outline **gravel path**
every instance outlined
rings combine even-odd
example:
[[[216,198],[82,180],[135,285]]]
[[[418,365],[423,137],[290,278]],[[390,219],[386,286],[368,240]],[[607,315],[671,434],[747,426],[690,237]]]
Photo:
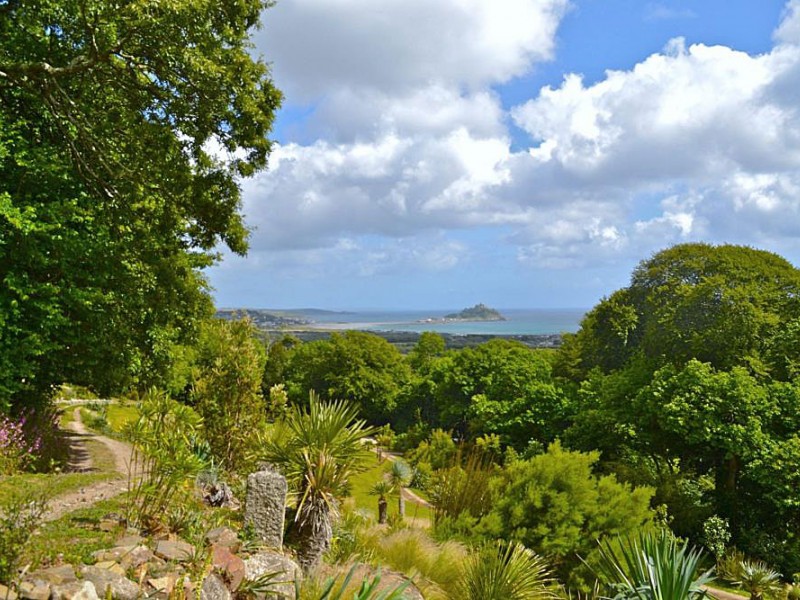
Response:
[[[89,485],[77,491],[58,496],[50,501],[44,521],[53,521],[72,511],[89,506],[101,500],[113,497],[127,490],[128,480],[128,466],[131,454],[131,446],[123,442],[89,432],[81,420],[80,408],[74,408],[74,420],[68,424],[68,441],[70,449],[70,458],[67,469],[72,472],[93,472],[93,468],[91,456],[84,441],[91,439],[101,443],[106,446],[113,456],[115,465],[115,478]]]

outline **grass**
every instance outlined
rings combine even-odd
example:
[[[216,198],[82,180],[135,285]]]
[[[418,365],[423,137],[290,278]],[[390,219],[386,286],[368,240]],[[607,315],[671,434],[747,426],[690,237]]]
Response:
[[[351,479],[351,495],[355,501],[357,508],[369,511],[373,517],[377,519],[377,497],[369,495],[369,491],[383,476],[390,464],[387,460],[379,464],[376,458],[369,462],[369,469],[357,475]],[[425,520],[429,526],[432,515],[430,509],[407,500],[406,505],[406,517],[421,525]],[[397,495],[388,498],[388,513],[390,518],[398,513]]]
[[[10,500],[15,492],[23,489],[37,495],[46,492],[52,497],[70,492],[103,480],[109,479],[112,475],[108,473],[99,473],[92,473],[40,474],[22,474],[4,477],[0,486],[0,505]]]
[[[123,532],[122,528],[116,531],[100,531],[98,524],[109,513],[121,514],[124,510],[125,495],[99,502],[90,507],[72,512],[55,521],[43,525],[30,540],[24,558],[24,564],[30,563],[32,569],[50,566],[61,561],[71,564],[91,564],[95,562],[92,553],[101,549],[112,547],[115,541]]]
[[[107,407],[106,418],[110,427],[114,432],[119,433],[123,430],[124,426],[128,423],[136,421],[139,416],[139,411],[138,406],[126,404],[109,404]]]

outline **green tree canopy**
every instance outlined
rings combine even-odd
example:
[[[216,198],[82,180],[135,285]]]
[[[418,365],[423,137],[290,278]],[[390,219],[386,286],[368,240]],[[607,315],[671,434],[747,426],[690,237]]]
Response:
[[[682,244],[665,250],[644,261],[634,270],[630,285],[600,302],[583,320],[580,331],[568,341],[564,356],[568,365],[583,373],[596,366],[606,371],[622,368],[635,354],[642,354],[657,367],[667,363],[682,365],[694,358],[718,368],[745,366],[756,373],[769,372],[779,374],[789,372],[800,351],[782,336],[782,343],[773,341],[788,323],[794,323],[800,316],[800,272],[786,260],[772,253],[741,246],[697,244]]]
[[[212,263],[219,241],[241,254],[246,250],[246,231],[240,215],[239,178],[265,166],[271,145],[267,138],[280,97],[263,62],[251,58],[249,36],[266,4],[260,0],[178,0],[170,3],[108,2],[101,0],[11,0],[0,5],[0,316],[0,403],[18,402],[21,397],[47,396],[53,385],[68,379],[107,392],[129,384],[158,380],[168,364],[171,349],[191,335],[194,321],[211,310],[200,269]]]
[[[360,412],[368,422],[375,424],[385,424],[394,411],[398,394],[410,376],[410,370],[399,351],[383,338],[366,332],[348,331],[343,334],[335,333],[328,339],[293,346],[288,351],[288,360],[282,372],[283,381],[264,381],[270,385],[285,382],[290,401],[302,405],[312,389],[323,398],[347,400],[359,408]]]
[[[499,433],[505,443],[523,449],[532,438],[545,443],[552,440],[561,425],[564,398],[552,379],[550,363],[542,352],[533,350],[518,342],[497,339],[458,352],[433,375],[439,380],[435,391],[440,417],[438,425],[474,437],[489,433]]]

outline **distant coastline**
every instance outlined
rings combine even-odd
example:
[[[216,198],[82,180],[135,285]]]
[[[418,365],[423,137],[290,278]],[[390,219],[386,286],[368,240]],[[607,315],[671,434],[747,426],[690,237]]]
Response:
[[[293,335],[305,341],[330,337],[332,333],[353,330],[367,331],[379,335],[401,347],[415,343],[421,332],[432,331],[441,334],[445,339],[448,347],[456,348],[474,345],[496,338],[514,339],[533,347],[558,347],[561,342],[561,334],[576,331],[586,310],[577,308],[557,309],[501,309],[504,320],[475,321],[469,320],[444,321],[440,315],[449,314],[454,311],[418,310],[397,310],[329,311],[318,309],[221,309],[216,314],[221,318],[232,318],[236,315],[247,315],[270,340],[285,334]]]

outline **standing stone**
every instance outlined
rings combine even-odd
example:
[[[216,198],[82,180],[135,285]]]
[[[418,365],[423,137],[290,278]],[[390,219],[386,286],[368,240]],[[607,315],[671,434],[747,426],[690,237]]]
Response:
[[[286,500],[288,488],[286,480],[281,474],[273,470],[264,470],[248,475],[244,523],[252,527],[259,539],[267,545],[278,549],[282,548]]]

